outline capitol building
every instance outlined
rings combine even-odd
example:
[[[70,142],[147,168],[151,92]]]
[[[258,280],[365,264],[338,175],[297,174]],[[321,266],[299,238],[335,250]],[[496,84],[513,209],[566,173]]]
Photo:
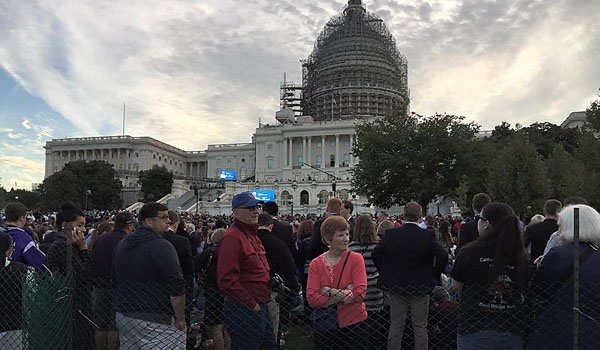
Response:
[[[341,13],[328,22],[316,40],[313,52],[302,63],[302,84],[295,84],[284,79],[280,87],[280,110],[276,112],[277,125],[259,125],[252,136],[252,142],[248,143],[209,145],[207,149],[198,151],[186,151],[149,137],[113,136],[54,139],[46,143],[45,178],[61,170],[66,163],[77,160],[102,160],[112,164],[121,183],[125,205],[134,210],[139,196],[138,172],[157,165],[165,167],[175,175],[172,193],[163,198],[153,198],[165,203],[172,209],[218,213],[229,213],[231,196],[241,191],[273,190],[282,212],[309,213],[321,213],[330,196],[352,200],[357,208],[368,202],[351,188],[351,168],[360,161],[351,155],[352,144],[356,141],[355,126],[358,122],[379,118],[409,103],[407,60],[398,50],[394,39],[381,19],[367,11],[361,0],[350,0]],[[234,181],[220,181],[219,176],[224,170],[236,172],[237,176]]]

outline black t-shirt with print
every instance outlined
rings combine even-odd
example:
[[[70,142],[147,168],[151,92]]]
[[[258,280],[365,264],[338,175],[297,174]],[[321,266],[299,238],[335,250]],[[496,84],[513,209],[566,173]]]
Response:
[[[468,334],[487,329],[499,330],[519,334],[525,329],[523,313],[526,279],[519,280],[514,266],[505,266],[504,273],[493,279],[489,278],[493,274],[492,270],[493,258],[495,254],[494,248],[483,248],[470,245],[463,248],[458,255],[451,274],[453,279],[464,284],[460,297],[458,334]],[[518,275],[526,277],[526,272]]]

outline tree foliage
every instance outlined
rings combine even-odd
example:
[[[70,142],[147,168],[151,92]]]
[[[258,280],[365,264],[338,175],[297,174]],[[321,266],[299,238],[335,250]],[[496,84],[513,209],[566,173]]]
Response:
[[[168,194],[171,193],[173,181],[173,172],[168,171],[166,167],[154,165],[151,169],[139,172],[139,182],[141,186],[142,201],[145,202],[159,199]]]
[[[384,207],[403,204],[412,200],[419,202],[424,208],[437,195],[448,195],[459,185],[463,167],[467,164],[463,155],[478,129],[475,124],[462,122],[464,118],[452,115],[439,114],[429,117],[423,117],[415,114],[397,113],[377,120],[360,124],[356,126],[357,140],[353,147],[353,154],[361,160],[353,170],[353,185],[356,191],[368,197],[372,203]]]
[[[104,161],[93,161],[87,162],[83,160],[67,163],[63,169],[45,179],[41,186],[42,200],[42,208],[49,210],[57,210],[63,202],[71,201],[81,208],[85,208],[86,198],[86,191],[90,191],[90,195],[87,196],[87,208],[102,209],[111,209],[120,208],[122,204],[121,195],[120,197],[121,184],[119,180],[115,178],[115,172],[111,164]]]
[[[592,129],[596,131],[600,131],[600,100],[596,99],[596,100],[591,102],[590,106],[586,109],[586,113],[587,121],[589,125]],[[600,97],[600,93],[598,96]]]

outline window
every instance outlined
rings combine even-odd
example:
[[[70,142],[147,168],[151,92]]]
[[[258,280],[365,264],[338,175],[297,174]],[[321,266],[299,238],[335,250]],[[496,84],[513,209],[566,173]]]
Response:
[[[298,159],[298,167],[301,168],[303,164],[303,156],[298,156],[297,161]]]
[[[335,148],[335,141],[331,141],[330,144],[330,148]]]
[[[268,150],[273,150],[273,144],[268,144],[267,147]]]
[[[216,164],[220,164],[221,163],[221,159],[220,158],[216,158]]]
[[[243,163],[245,163],[245,158],[242,158],[241,161]]]
[[[274,161],[274,159],[272,158],[268,158],[267,161],[267,168],[269,169],[273,169]]]
[[[227,158],[227,162],[228,164],[232,163],[232,158]]]
[[[137,151],[135,154],[136,159],[138,156],[139,158],[139,154]]]
[[[330,157],[330,167],[335,167],[335,155],[332,154]]]
[[[345,140],[343,143],[344,147],[348,147],[350,146],[350,142],[349,140]]]
[[[301,150],[303,149],[303,143],[299,143],[298,145],[298,149]]]
[[[350,155],[348,154],[344,154],[343,157],[343,165],[344,167],[348,167],[349,165],[350,159]]]
[[[322,148],[322,143],[321,142],[317,142],[316,145],[316,146],[318,149]]]
[[[316,160],[316,167],[319,168],[320,168],[322,163],[322,159],[321,155],[317,155]]]

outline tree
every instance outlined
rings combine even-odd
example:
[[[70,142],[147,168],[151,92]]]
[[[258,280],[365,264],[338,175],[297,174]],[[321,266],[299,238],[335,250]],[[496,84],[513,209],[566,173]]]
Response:
[[[600,100],[596,99],[595,101],[591,102],[590,106],[586,109],[586,113],[587,121],[591,128],[596,131],[600,131]],[[600,97],[600,93],[598,96]]]
[[[545,162],[546,167],[551,190],[550,197],[562,200],[568,197],[575,196],[579,196],[586,197],[584,190],[586,180],[585,176],[586,170],[582,163],[569,153],[560,145],[556,145],[548,158]]]
[[[374,121],[369,121],[356,125],[357,141],[353,147],[353,155],[359,158],[360,162],[353,170],[353,187],[357,192],[367,196],[373,204],[383,207],[388,207],[396,204],[401,205],[412,200],[418,201],[425,209],[430,201],[438,195],[449,195],[459,186],[460,179],[463,174],[463,167],[469,164],[462,155],[474,139],[478,126],[472,123],[466,124],[462,123],[464,117],[442,114],[427,117],[399,112]]]
[[[154,165],[151,169],[139,172],[139,179],[138,181],[141,185],[141,192],[143,196],[142,202],[146,202],[159,199],[168,194],[171,193],[173,181],[173,173],[167,170],[166,167]]]
[[[488,192],[494,201],[499,201],[509,203],[517,213],[525,214],[529,205],[535,210],[541,210],[545,201],[550,193],[550,186],[546,174],[546,168],[535,148],[523,135],[514,134],[508,141],[505,147],[496,149],[495,153],[490,155],[489,160],[491,164],[488,177]]]
[[[104,161],[88,161],[81,160],[67,163],[62,171],[56,173],[45,179],[41,186],[43,203],[46,209],[55,209],[59,208],[61,204],[67,201],[72,201],[81,208],[84,208],[87,199],[87,208],[102,209],[111,209],[120,208],[122,204],[120,193],[122,185],[119,180],[115,178],[115,172],[111,164]],[[86,191],[90,191],[90,195],[86,195]]]
[[[6,194],[7,203],[10,202],[17,201],[21,203],[26,206],[30,210],[35,210],[39,205],[40,197],[40,193],[36,191],[30,191],[22,189],[14,189],[10,188],[12,189]]]
[[[523,133],[536,148],[537,152],[546,160],[554,150],[555,145],[558,144],[562,146],[564,150],[571,153],[578,148],[580,131],[577,129],[570,128],[564,129],[557,125],[548,122],[536,123],[532,124],[528,127],[522,128],[519,132]]]

